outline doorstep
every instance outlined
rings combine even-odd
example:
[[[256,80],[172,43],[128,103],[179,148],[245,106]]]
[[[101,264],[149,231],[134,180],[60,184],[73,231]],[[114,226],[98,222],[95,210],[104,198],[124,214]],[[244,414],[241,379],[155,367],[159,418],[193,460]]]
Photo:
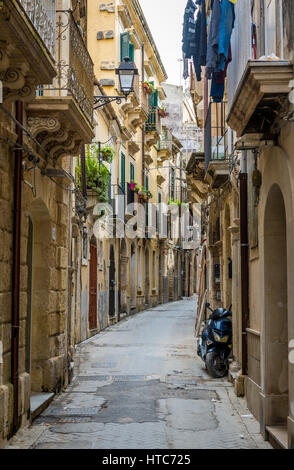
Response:
[[[30,398],[30,405],[31,417],[32,421],[34,419],[44,411],[49,405],[53,399],[54,397],[54,393],[32,393],[31,397]]]
[[[288,449],[288,436],[287,427],[285,426],[267,426],[266,429],[269,435],[269,441],[272,446],[277,449]]]

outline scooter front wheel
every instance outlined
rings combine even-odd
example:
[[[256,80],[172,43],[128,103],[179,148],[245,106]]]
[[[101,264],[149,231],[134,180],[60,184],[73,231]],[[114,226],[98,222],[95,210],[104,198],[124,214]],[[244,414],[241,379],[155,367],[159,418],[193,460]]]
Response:
[[[227,367],[227,363],[222,361],[219,355],[216,351],[212,351],[207,353],[206,357],[206,361],[205,361],[207,369],[210,375],[214,378],[220,378],[224,377],[227,373],[228,369]]]

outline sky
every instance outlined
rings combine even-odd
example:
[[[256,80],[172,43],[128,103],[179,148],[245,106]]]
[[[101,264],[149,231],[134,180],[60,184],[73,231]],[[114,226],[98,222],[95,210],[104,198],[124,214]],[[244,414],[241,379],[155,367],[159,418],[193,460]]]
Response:
[[[177,60],[182,58],[182,28],[184,12],[187,0],[139,0],[153,37],[160,54],[164,66],[168,76],[167,83],[178,85],[184,85],[184,81],[181,77],[182,63]]]

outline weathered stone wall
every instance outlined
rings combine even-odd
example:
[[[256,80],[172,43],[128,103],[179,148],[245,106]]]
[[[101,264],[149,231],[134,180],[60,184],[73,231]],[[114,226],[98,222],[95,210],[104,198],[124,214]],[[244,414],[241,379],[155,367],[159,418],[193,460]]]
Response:
[[[23,177],[35,187],[35,198],[30,187],[22,182],[21,250],[20,273],[19,388],[19,414],[22,425],[26,424],[30,414],[30,391],[59,391],[67,382],[67,347],[66,343],[67,293],[68,217],[68,193],[58,187],[36,169],[36,180],[33,179],[33,171],[24,173]],[[1,343],[0,374],[0,442],[4,442],[10,435],[12,423],[13,389],[11,382],[11,293],[12,271],[12,253],[14,161],[14,152],[2,143],[0,149],[0,286],[0,339]],[[33,229],[30,234],[30,218]]]

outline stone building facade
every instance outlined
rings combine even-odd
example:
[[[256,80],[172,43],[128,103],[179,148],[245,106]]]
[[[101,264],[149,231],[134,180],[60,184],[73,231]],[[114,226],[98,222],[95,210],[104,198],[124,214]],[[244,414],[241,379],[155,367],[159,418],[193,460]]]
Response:
[[[236,394],[245,394],[249,408],[259,421],[262,434],[276,447],[293,448],[293,363],[291,353],[293,346],[292,278],[293,202],[293,180],[292,175],[293,157],[293,33],[293,2],[277,0],[266,1],[259,0],[250,2],[236,2],[236,22],[231,41],[233,60],[228,70],[227,93],[223,104],[226,108],[226,121],[217,135],[214,119],[217,113],[216,105],[208,102],[207,113],[204,120],[204,135],[210,135],[211,140],[206,140],[205,155],[195,160],[193,169],[194,183],[200,193],[203,183],[207,184],[202,200],[207,219],[204,233],[207,247],[206,266],[206,283],[208,298],[213,305],[233,306],[233,343],[234,361],[231,365],[230,377],[234,381]],[[219,151],[223,158],[215,158],[216,147],[213,138],[218,135],[221,139]],[[256,25],[256,52],[252,47],[252,24]],[[199,87],[197,93],[195,89],[195,103],[196,111],[199,101]],[[225,138],[227,143],[227,151],[222,155]]]
[[[72,378],[74,367],[74,351],[76,345],[127,315],[195,292],[179,282],[185,273],[185,283],[193,282],[192,254],[183,254],[178,241],[159,237],[159,225],[153,209],[160,201],[168,204],[174,180],[169,172],[165,177],[159,168],[164,162],[178,168],[182,161],[181,144],[162,124],[158,111],[166,97],[162,84],[166,78],[164,67],[138,2],[125,0],[109,3],[65,0],[30,2],[23,0],[8,0],[0,5],[0,79],[3,86],[3,102],[0,106],[0,401],[0,447],[21,427],[29,424],[46,406],[55,394],[63,390]],[[132,181],[150,191],[148,202],[148,220],[155,223],[155,236],[147,238],[145,230],[133,239],[111,235],[106,238],[102,236],[107,227],[96,211],[97,198],[88,187],[86,199],[78,176],[80,156],[91,147],[97,148],[98,142],[111,145],[114,152],[113,162],[104,163],[109,173],[108,201],[113,212],[114,228],[118,228],[120,218],[126,223],[135,214],[128,211],[127,203],[142,201],[146,209],[147,203],[139,193],[129,190]],[[127,53],[131,54],[139,72],[133,92],[127,100],[94,110],[94,96],[117,95],[119,91],[115,69]],[[145,90],[144,81],[153,84],[155,91],[150,98]]]

